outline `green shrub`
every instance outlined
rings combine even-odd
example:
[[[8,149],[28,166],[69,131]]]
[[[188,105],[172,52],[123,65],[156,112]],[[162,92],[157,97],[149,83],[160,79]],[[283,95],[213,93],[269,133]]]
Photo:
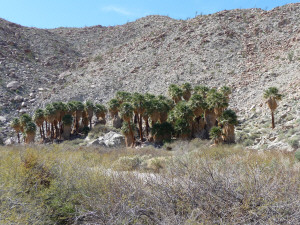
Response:
[[[288,143],[291,147],[295,149],[299,148],[299,139],[300,138],[296,137],[291,139],[288,141]]]

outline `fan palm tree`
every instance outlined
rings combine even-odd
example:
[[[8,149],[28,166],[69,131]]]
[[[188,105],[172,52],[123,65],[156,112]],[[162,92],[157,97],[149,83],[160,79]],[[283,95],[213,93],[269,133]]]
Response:
[[[202,96],[204,98],[206,98],[207,94],[208,93],[210,89],[208,87],[201,85],[197,85],[199,86],[195,86],[194,89],[194,94],[198,94]]]
[[[176,120],[174,126],[175,134],[176,132],[177,136],[184,140],[189,138],[191,134],[191,126],[189,121],[183,118],[180,118]]]
[[[220,117],[224,110],[228,107],[228,103],[227,99],[224,94],[223,94],[219,92],[215,89],[211,89],[208,93],[207,96],[206,101],[210,108],[213,108],[215,113],[218,119]]]
[[[92,128],[92,118],[94,114],[94,104],[90,101],[88,101],[90,100],[86,101],[85,105],[85,109],[87,113],[87,116],[89,121],[90,129]]]
[[[54,138],[58,138],[60,136],[60,132],[59,132],[60,130],[58,126],[62,125],[61,124],[61,122],[62,116],[61,118],[61,113],[63,109],[63,103],[61,102],[53,102],[52,105],[55,111],[55,118],[53,122],[53,125],[55,129],[55,133]]]
[[[224,139],[225,143],[234,143],[235,141],[235,133],[234,126],[238,124],[237,116],[235,112],[233,110],[229,109],[228,109],[224,111],[220,118],[220,122],[223,127]]]
[[[14,118],[11,122],[10,126],[11,124],[11,126],[15,131],[17,133],[18,143],[20,143],[20,137],[19,133],[21,132],[21,128],[20,119],[18,118]]]
[[[154,124],[154,125],[151,130],[151,133],[153,137],[155,143],[157,144],[161,144],[165,141],[171,141],[172,135],[174,131],[172,124],[167,122],[162,122],[164,123],[158,123]]]
[[[204,112],[204,111],[207,107],[207,105],[204,98],[199,94],[193,94],[189,101],[190,106],[193,111],[193,112],[195,116],[196,117],[200,117]]]
[[[62,136],[64,140],[68,140],[70,139],[70,135],[72,130],[73,119],[72,115],[68,114],[66,114],[62,119],[63,125],[63,129]]]
[[[21,115],[20,119],[21,131],[23,132],[25,127],[27,123],[32,122],[32,119],[30,115],[25,113],[26,114]]]
[[[89,128],[89,122],[88,113],[86,109],[85,107],[85,109],[82,113],[82,121],[83,127],[86,128],[84,129]]]
[[[191,108],[195,117],[193,122],[192,131],[192,136],[194,137],[203,138],[205,135],[205,129],[204,131],[205,126],[205,122],[202,116],[204,113],[205,109],[207,109],[207,105],[204,98],[199,94],[193,94],[189,101],[190,108]]]
[[[232,92],[231,88],[227,86],[222,86],[220,89],[220,93],[222,93],[226,98],[229,103],[229,96]]]
[[[142,94],[138,93],[134,93],[132,96],[132,104],[134,112],[137,115],[139,127],[139,133],[141,141],[143,141],[143,131],[142,126],[143,114],[144,114],[146,109],[145,104],[145,98]]]
[[[182,89],[177,86],[178,85],[172,84],[171,84],[168,89],[168,93],[169,95],[173,100],[176,104],[182,100],[183,93]]]
[[[275,87],[271,87],[264,91],[264,98],[268,100],[266,102],[271,111],[272,121],[272,129],[276,128],[275,127],[275,124],[274,113],[278,105],[277,102],[278,101],[282,99],[282,94],[279,94],[279,90]]]
[[[106,107],[104,105],[100,104],[96,104],[94,108],[94,112],[97,119],[102,121],[103,124],[106,124],[106,119],[105,119],[107,111]]]
[[[225,109],[228,107],[228,103],[226,97],[222,94],[216,91],[218,90],[214,89],[210,89],[210,90],[207,94],[206,102],[207,104],[207,108],[205,111],[205,121],[207,125],[208,132],[209,132],[212,126],[216,125],[217,121]]]
[[[126,103],[122,103],[120,107],[120,116],[121,116],[123,120],[129,124],[130,124],[132,119],[134,110],[132,105],[130,103],[124,102]],[[132,128],[132,126],[129,126],[129,132],[133,141],[132,146],[133,147],[135,143],[134,142],[134,134]]]
[[[150,117],[151,121],[151,126],[153,127],[154,124],[159,120],[161,107],[160,101],[157,99],[153,99],[148,102],[149,104],[147,107],[147,112]]]
[[[26,137],[25,141],[27,145],[28,144],[34,142],[36,131],[36,124],[34,122],[30,121],[31,122],[26,123],[24,130]]]
[[[176,133],[180,138],[185,139],[190,137],[191,136],[192,126],[194,115],[192,110],[190,106],[187,102],[179,102],[181,103],[177,104],[171,112],[170,114],[169,121],[172,122],[171,120],[173,120],[174,124],[174,128]]]
[[[119,104],[121,104],[125,102],[130,102],[132,97],[131,93],[123,91],[118,91],[116,94],[116,98],[119,102]]]
[[[120,105],[120,104],[119,100],[115,99],[111,99],[108,103],[108,109],[112,118],[114,118],[114,116],[117,116],[119,111]]]
[[[183,92],[183,98],[187,101],[190,99],[192,90],[192,87],[190,83],[184,83],[181,87],[181,88]]]
[[[216,126],[212,127],[209,133],[210,137],[214,142],[215,145],[217,145],[221,143],[222,143],[222,131],[221,127],[217,127]]]
[[[51,140],[55,139],[54,138],[54,122],[56,118],[56,111],[52,104],[47,104],[47,105],[44,111],[45,118],[47,122],[48,124],[49,122],[49,127],[46,127],[46,131],[48,136],[50,135]]]
[[[130,147],[134,146],[134,133],[132,136],[132,131],[136,130],[135,129],[135,124],[132,122],[124,122],[121,128],[121,132],[123,133],[125,137],[125,141],[126,147]]]
[[[34,114],[33,119],[37,126],[38,126],[40,131],[40,135],[42,139],[45,139],[44,127],[43,126],[45,119],[44,110],[42,109],[37,109]]]
[[[82,119],[82,114],[84,110],[84,104],[82,102],[78,101],[74,101],[75,109],[75,127],[74,125],[76,133],[79,133],[79,129],[80,125],[79,124],[81,117]]]

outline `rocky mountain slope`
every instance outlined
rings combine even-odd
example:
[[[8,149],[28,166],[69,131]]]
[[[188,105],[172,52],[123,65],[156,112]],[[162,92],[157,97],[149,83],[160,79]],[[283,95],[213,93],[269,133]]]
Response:
[[[31,112],[37,107],[43,106],[48,102],[59,100],[66,101],[72,99],[80,100],[91,99],[104,103],[112,97],[116,91],[122,90],[165,94],[170,83],[182,83],[188,81],[195,85],[202,84],[212,87],[223,85],[232,86],[233,92],[230,107],[238,112],[242,124],[238,131],[238,139],[247,145],[268,148],[280,148],[291,149],[296,147],[300,134],[299,126],[300,122],[300,3],[286,5],[269,11],[257,9],[222,11],[211,15],[198,16],[189,20],[176,20],[163,16],[149,16],[121,26],[107,27],[98,26],[81,28],[58,28],[49,30],[23,27],[0,19],[0,94],[2,133],[7,135],[9,131],[7,122],[13,116],[26,111]],[[271,86],[277,86],[285,96],[279,107],[276,116],[278,127],[272,132],[269,127],[270,120],[269,111],[265,106],[261,107],[263,90]],[[292,129],[291,135],[286,134]]]

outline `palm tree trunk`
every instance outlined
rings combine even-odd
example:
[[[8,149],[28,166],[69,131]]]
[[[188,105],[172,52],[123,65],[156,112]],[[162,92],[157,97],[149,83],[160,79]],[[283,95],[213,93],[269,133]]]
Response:
[[[142,123],[142,115],[140,115],[139,120],[139,125],[140,139],[142,143],[143,141],[143,136]]]
[[[275,127],[274,114],[273,110],[271,113],[272,117],[272,129],[276,128]]]
[[[46,133],[48,137],[48,132],[47,134],[48,130],[48,124],[46,120]]]
[[[43,141],[45,139],[45,135],[44,126],[42,123],[42,129],[43,137]],[[46,121],[46,123],[47,123],[47,122]]]
[[[53,142],[54,136],[54,126],[52,122],[51,125],[51,138]]]
[[[42,131],[41,126],[39,126],[41,139],[43,139],[43,135]]]
[[[132,146],[130,147],[134,147],[135,141],[134,140],[134,136],[130,123],[129,126],[130,134],[132,138]]]
[[[145,119],[146,127],[146,133],[148,139],[149,133],[149,123],[148,119],[149,118]]]
[[[20,145],[20,136],[18,131],[17,134],[18,142]]]

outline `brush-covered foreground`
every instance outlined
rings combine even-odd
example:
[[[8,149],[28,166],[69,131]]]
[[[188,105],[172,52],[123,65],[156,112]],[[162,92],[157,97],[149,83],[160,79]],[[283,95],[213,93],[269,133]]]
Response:
[[[194,140],[190,142],[179,142],[170,144],[162,149],[147,148],[141,149],[108,149],[73,147],[69,145],[34,146],[30,147],[0,147],[0,224],[300,224],[300,163],[292,153],[270,152],[258,152],[246,150],[236,146],[222,146],[210,148],[207,142]]]

